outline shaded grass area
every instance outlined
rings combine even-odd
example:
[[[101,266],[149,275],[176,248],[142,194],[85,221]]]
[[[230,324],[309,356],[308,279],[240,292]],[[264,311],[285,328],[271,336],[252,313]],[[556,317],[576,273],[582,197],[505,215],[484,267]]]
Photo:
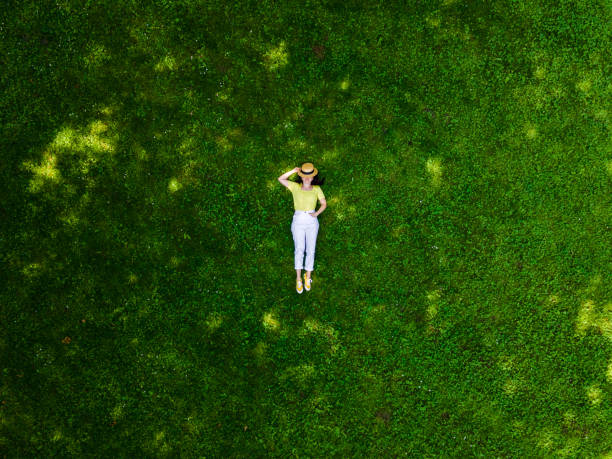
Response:
[[[430,2],[407,7],[401,3],[317,2],[301,9],[265,2],[153,2],[149,4],[98,2],[88,5],[68,1],[11,3],[1,14],[2,98],[2,266],[6,281],[1,291],[1,447],[10,458],[43,454],[260,456],[386,456],[605,457],[611,450],[610,412],[611,355],[610,142],[610,7],[604,2]],[[321,216],[312,292],[298,296],[294,289],[291,197],[275,178],[304,161],[312,161],[326,178],[327,209]]]

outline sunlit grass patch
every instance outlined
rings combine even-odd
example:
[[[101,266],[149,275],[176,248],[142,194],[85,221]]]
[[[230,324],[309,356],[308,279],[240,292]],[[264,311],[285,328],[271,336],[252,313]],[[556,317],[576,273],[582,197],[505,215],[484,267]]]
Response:
[[[570,438],[565,438],[564,447],[554,451],[553,456],[555,457],[559,457],[563,458],[568,457],[578,457],[578,452],[580,448],[581,438],[577,437],[568,437]]]
[[[612,160],[607,160],[605,164],[605,167],[609,175],[612,176]]]
[[[289,381],[294,384],[296,384],[299,388],[304,389],[306,388],[310,381],[315,375],[316,373],[314,365],[311,362],[302,364],[290,367],[280,373],[278,377],[279,381],[284,382]]]
[[[578,418],[575,412],[571,409],[569,409],[563,413],[563,424],[567,425],[571,425],[576,423],[578,419]]]
[[[329,163],[337,160],[340,156],[340,152],[338,148],[333,148],[325,150],[324,150],[322,155],[321,158],[322,162]]]
[[[28,185],[28,191],[33,192],[38,192],[48,183],[59,183],[62,177],[57,164],[58,159],[56,154],[45,151],[41,162],[37,164],[31,161],[27,161],[23,163],[23,167],[33,173],[33,176]]]
[[[406,226],[402,224],[395,226],[391,229],[391,234],[392,238],[397,239],[401,237],[402,235],[406,233]]]
[[[262,322],[265,329],[269,331],[277,331],[280,327],[280,322],[276,316],[274,312],[270,311],[265,313],[262,319]]]
[[[528,84],[516,86],[512,91],[513,98],[519,106],[524,106],[523,111],[528,114],[534,108],[539,110],[549,108],[565,96],[565,91],[563,86],[553,80],[549,81],[542,80],[533,84]]]
[[[272,132],[277,136],[290,135],[294,133],[295,124],[291,120],[287,119],[276,124],[272,129]]]
[[[436,22],[442,20],[435,18],[429,22],[429,25],[439,30],[437,32],[441,38],[442,37],[446,39],[454,39],[455,43],[457,38],[463,42],[469,44],[474,40],[474,37],[467,27],[465,27],[465,23],[457,17],[451,16],[445,16],[443,25],[440,23],[436,24]],[[461,64],[462,68],[467,62],[473,59],[466,59],[467,55],[462,56]],[[473,66],[474,62],[473,62],[467,65]],[[471,58],[475,57],[472,53]]]
[[[233,127],[235,128],[230,128],[226,130],[226,136],[230,139],[235,143],[238,144],[244,141],[245,139],[245,134],[243,129],[239,127]]]
[[[165,454],[169,453],[172,449],[168,443],[165,439],[166,435],[164,430],[157,432],[154,436],[154,445],[161,453]]]
[[[536,443],[538,447],[542,449],[550,450],[556,445],[557,436],[554,431],[550,428],[544,428],[537,436]]]
[[[231,93],[231,91],[228,87],[227,89],[223,91],[219,91],[215,93],[215,95],[219,101],[224,102],[228,101],[230,99]]]
[[[432,28],[436,28],[440,27],[441,21],[442,23],[440,16],[436,14],[430,14],[425,18],[425,22]]]
[[[172,193],[184,187],[189,186],[198,186],[201,184],[201,180],[197,177],[198,169],[201,165],[200,161],[191,159],[185,162],[182,167],[180,173],[178,177],[174,177],[170,180],[169,185],[169,189]]]
[[[612,339],[612,334],[609,333],[612,322],[612,301],[608,301],[604,306],[600,314],[600,326],[604,332],[606,336]]]
[[[94,43],[89,47],[89,51],[83,58],[86,67],[90,69],[101,66],[107,62],[111,59],[110,51],[100,43]]]
[[[261,241],[261,242],[257,247],[258,250],[261,249],[272,252],[278,249],[279,245],[278,241],[274,238],[266,238]]]
[[[607,110],[602,108],[597,108],[599,109],[594,109],[594,111],[593,113],[595,118],[599,120],[607,120],[608,118],[608,112]]]
[[[149,159],[149,156],[145,149],[137,142],[135,142],[132,147],[132,150],[138,160],[143,161]]]
[[[32,262],[22,268],[21,272],[26,276],[31,277],[38,275],[42,273],[43,265],[43,263],[36,262]]]
[[[585,93],[589,92],[592,87],[592,83],[590,79],[586,78],[581,80],[576,83],[576,89],[580,90],[580,91]]]
[[[75,226],[79,223],[80,219],[75,209],[70,209],[64,214],[60,216],[59,217],[60,221],[64,222],[67,225],[71,226]]]
[[[313,318],[310,317],[305,319],[302,327],[299,331],[299,335],[303,336],[309,333],[317,334],[327,339],[330,345],[330,350],[331,354],[336,354],[340,348],[340,344],[338,340],[338,332],[330,325],[326,325]]]
[[[298,151],[302,151],[307,149],[308,145],[308,143],[302,139],[292,139],[287,142],[287,147]]]
[[[308,332],[317,333],[322,335],[330,339],[334,339],[337,337],[337,333],[332,326],[323,324],[317,320],[312,318],[308,318],[304,320],[303,327],[301,331],[302,334]]]
[[[440,289],[436,289],[436,290],[429,291],[426,296],[427,298],[430,302],[434,302],[438,301],[441,297],[441,291]]]
[[[179,267],[184,261],[184,257],[171,256],[170,259],[170,265],[175,268]]]
[[[326,396],[321,394],[318,394],[310,399],[309,408],[310,409],[317,413],[327,413],[333,408],[332,405]]]
[[[46,152],[44,155],[44,161],[40,165],[33,168],[33,172],[40,177],[56,181],[60,179],[60,173],[56,166],[57,162],[57,156],[53,154]]]
[[[596,304],[593,300],[589,299],[581,304],[576,320],[576,330],[579,336],[584,336],[589,327],[595,327],[604,336],[612,340],[612,303],[608,302],[602,309],[601,311],[596,308]]]
[[[175,178],[171,178],[168,185],[168,190],[173,193],[181,189],[183,185]]]
[[[334,209],[334,214],[336,218],[341,221],[345,220],[350,215],[345,209],[346,198],[341,195],[337,195],[330,198],[325,199],[328,203],[329,207]]]
[[[278,46],[271,49],[264,55],[264,59],[267,69],[271,71],[279,69],[284,67],[288,64],[289,56],[288,52],[286,49],[286,42],[283,40]]]
[[[209,331],[212,332],[216,330],[221,326],[224,321],[224,315],[221,314],[217,312],[214,312],[209,314],[205,322],[206,325]]]
[[[49,147],[56,148],[70,148],[74,147],[75,143],[75,138],[77,134],[73,128],[66,126],[59,130]]]
[[[60,429],[56,429],[53,434],[51,438],[52,442],[56,442],[62,439],[63,437],[62,431]]]
[[[438,302],[441,296],[441,292],[438,288],[438,290],[434,290],[427,293],[427,298],[429,303],[427,307],[426,312],[427,320],[429,321],[433,320],[436,316],[438,312],[439,306]]]
[[[59,155],[68,155],[76,157],[76,163],[80,173],[87,174],[91,166],[99,161],[102,153],[113,153],[118,139],[115,123],[110,121],[95,120],[79,130],[66,125],[59,130],[43,154],[43,161],[37,167],[30,162],[23,164],[35,174],[30,183],[30,191],[38,191],[45,181],[59,182],[61,177],[57,164]]]
[[[521,88],[521,97],[522,101],[530,107],[533,107],[537,109],[541,109],[546,106],[549,101],[551,97],[549,93],[549,89],[542,84],[538,84],[536,85],[527,85]]]
[[[179,148],[179,152],[181,152],[182,156],[192,156],[193,152],[197,147],[195,138],[191,136],[187,136],[181,140],[181,143]]]
[[[524,137],[530,140],[532,140],[536,138],[538,134],[538,130],[536,125],[535,124],[530,122],[526,122],[522,127],[521,131]],[[519,139],[515,139],[516,142]]]
[[[104,115],[108,117],[112,115],[117,111],[117,107],[112,105],[107,105],[100,109],[100,114]]]
[[[537,66],[535,70],[534,71],[534,75],[537,79],[541,80],[545,78],[546,76],[546,68],[543,66]]]
[[[187,369],[190,365],[191,362],[189,358],[186,358],[184,354],[174,349],[168,349],[161,353],[157,357],[158,361],[162,366],[166,368],[181,369]]]
[[[96,152],[112,152],[114,149],[114,145],[106,139],[101,137],[98,134],[92,133],[91,134],[83,136],[79,139],[80,143],[79,147],[83,150],[84,149],[90,149]]]
[[[558,295],[553,294],[548,297],[548,304],[551,305],[555,305],[559,303],[560,299]]]
[[[345,213],[344,215],[349,217],[352,218],[357,218],[358,216],[357,210],[357,206],[352,204],[350,204],[345,207]]]
[[[277,188],[278,187],[282,187],[282,190],[286,190],[284,186],[277,180],[279,179],[270,179],[266,181],[266,188],[271,192]]]
[[[340,89],[344,91],[348,90],[348,89],[350,86],[350,80],[347,78],[346,78],[342,80],[340,84]]]
[[[379,304],[371,307],[367,312],[367,314],[363,320],[364,331],[376,331],[380,326],[384,325],[387,314],[387,305],[383,304]]]
[[[227,152],[232,151],[234,147],[233,143],[229,140],[227,136],[222,136],[220,135],[215,137],[215,140],[218,147],[222,152]]]
[[[602,403],[602,390],[596,385],[590,385],[586,390],[586,394],[591,404],[591,405],[596,406]]]
[[[508,355],[503,355],[503,354],[499,356],[498,361],[498,365],[502,370],[506,371],[510,371],[514,369],[515,369],[516,365],[515,361],[515,357]]]
[[[123,409],[125,405],[123,404],[117,404],[111,411],[111,416],[114,420],[121,419],[123,416]]]
[[[594,301],[590,300],[586,300],[581,304],[576,321],[576,327],[579,334],[584,335],[587,329],[588,328],[596,325],[596,316],[595,305]]]
[[[429,173],[432,185],[436,186],[440,186],[442,179],[443,167],[440,159],[436,158],[428,158],[425,165],[426,171]]]
[[[176,59],[170,55],[166,55],[156,63],[154,67],[155,71],[159,72],[170,71],[176,70],[177,66]]]
[[[88,125],[90,135],[98,136],[103,133],[107,131],[109,127],[107,123],[106,123],[101,120],[96,120],[92,122]]]
[[[510,378],[504,383],[503,388],[504,392],[508,395],[516,395],[521,389],[522,385],[521,381],[517,378]]]
[[[564,88],[560,85],[556,84],[558,85],[552,85],[548,88],[551,100],[552,99],[559,99],[565,97],[566,93]]]

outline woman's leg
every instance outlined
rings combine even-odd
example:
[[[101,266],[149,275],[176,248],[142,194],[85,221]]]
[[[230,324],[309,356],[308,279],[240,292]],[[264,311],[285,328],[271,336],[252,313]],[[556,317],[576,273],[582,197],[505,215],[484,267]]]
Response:
[[[307,272],[305,277],[309,278],[311,273],[314,268],[314,263],[316,243],[319,228],[319,224],[318,220],[315,220],[315,224],[308,226],[305,232],[306,246],[306,255],[305,268]]]
[[[294,221],[291,227],[294,243],[294,266],[296,270],[297,279],[301,279],[301,271],[303,267],[304,252],[306,244],[306,233],[303,225],[298,224]]]

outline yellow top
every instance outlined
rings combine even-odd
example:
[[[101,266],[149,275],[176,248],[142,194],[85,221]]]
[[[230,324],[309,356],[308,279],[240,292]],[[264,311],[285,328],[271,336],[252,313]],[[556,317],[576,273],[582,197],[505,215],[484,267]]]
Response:
[[[318,199],[326,199],[319,185],[313,185],[311,190],[303,190],[302,185],[296,182],[288,181],[290,190],[293,196],[295,210],[310,211],[314,211]]]

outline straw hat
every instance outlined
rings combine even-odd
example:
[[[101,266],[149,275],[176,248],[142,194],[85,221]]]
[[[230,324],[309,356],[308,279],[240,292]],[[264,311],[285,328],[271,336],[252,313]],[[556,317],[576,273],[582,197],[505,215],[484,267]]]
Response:
[[[296,173],[300,176],[303,177],[308,176],[313,177],[318,174],[318,170],[316,169],[312,163],[306,163],[302,164],[301,169]]]

